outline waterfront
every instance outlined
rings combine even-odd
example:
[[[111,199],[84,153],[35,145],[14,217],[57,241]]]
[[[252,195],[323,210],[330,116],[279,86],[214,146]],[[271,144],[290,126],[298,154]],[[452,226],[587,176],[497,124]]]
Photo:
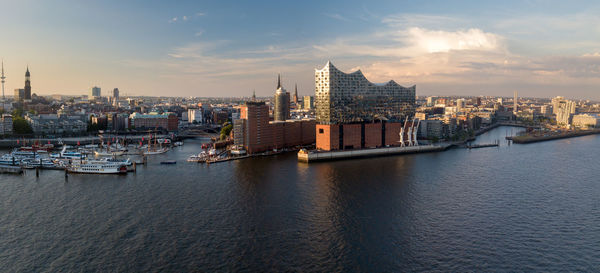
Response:
[[[400,272],[413,271],[592,271],[600,266],[600,185],[596,176],[599,171],[600,137],[593,135],[526,145],[508,145],[503,140],[499,148],[455,149],[439,153],[415,154],[308,164],[297,162],[296,153],[247,159],[208,165],[184,162],[187,156],[198,151],[201,141],[187,141],[184,146],[149,159],[149,164],[125,176],[70,175],[66,181],[62,171],[43,171],[39,179],[29,170],[24,176],[2,175],[0,185],[0,263],[7,272],[104,271],[303,271],[326,271]],[[480,136],[476,142],[487,143],[506,137],[507,132],[517,133],[521,128],[501,127]],[[178,160],[177,165],[161,166],[159,162],[168,158]]]

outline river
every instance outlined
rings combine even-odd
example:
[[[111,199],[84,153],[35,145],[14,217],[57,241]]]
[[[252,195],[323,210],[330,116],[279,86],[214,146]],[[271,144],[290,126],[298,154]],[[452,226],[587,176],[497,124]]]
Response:
[[[600,138],[596,135],[524,145],[509,145],[502,139],[523,129],[500,126],[480,136],[477,141],[483,143],[501,140],[501,147],[474,149],[453,149],[443,152],[305,164],[297,161],[294,153],[206,165],[185,162],[187,156],[200,150],[200,140],[188,140],[184,146],[151,158],[147,166],[139,166],[138,171],[124,176],[71,174],[66,180],[62,171],[42,171],[38,179],[33,171],[28,171],[22,176],[0,174],[0,270],[6,272],[118,271],[123,272],[241,272],[291,271],[308,272],[511,271],[595,271],[600,267]],[[166,158],[178,160],[177,165],[159,165]]]

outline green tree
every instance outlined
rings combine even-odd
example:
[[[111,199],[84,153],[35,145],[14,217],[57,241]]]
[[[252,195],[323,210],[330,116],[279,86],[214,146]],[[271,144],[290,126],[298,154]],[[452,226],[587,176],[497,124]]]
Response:
[[[34,132],[33,131],[30,125],[26,120],[19,116],[15,116],[17,117],[13,117],[13,132],[16,134],[31,134]]]
[[[227,138],[227,136],[229,136],[232,129],[233,129],[233,125],[229,123],[225,123],[222,129],[221,130],[220,135],[220,139],[223,140]]]

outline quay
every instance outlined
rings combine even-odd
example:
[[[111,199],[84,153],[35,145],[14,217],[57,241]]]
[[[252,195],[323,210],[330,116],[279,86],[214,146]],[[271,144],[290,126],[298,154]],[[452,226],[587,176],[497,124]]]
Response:
[[[323,161],[338,160],[359,158],[383,156],[405,154],[419,153],[438,152],[443,151],[455,145],[452,143],[443,143],[445,144],[433,145],[426,145],[402,147],[389,147],[366,149],[332,151],[314,151],[300,150],[298,153],[298,161],[307,163],[319,161]]]
[[[23,169],[21,167],[17,166],[13,166],[3,165],[4,166],[0,166],[0,173],[17,174],[21,174],[23,173]]]
[[[600,130],[589,130],[587,131],[574,131],[555,134],[534,135],[512,136],[506,137],[507,140],[511,140],[515,144],[525,144],[546,141],[569,138],[596,134],[600,134]]]

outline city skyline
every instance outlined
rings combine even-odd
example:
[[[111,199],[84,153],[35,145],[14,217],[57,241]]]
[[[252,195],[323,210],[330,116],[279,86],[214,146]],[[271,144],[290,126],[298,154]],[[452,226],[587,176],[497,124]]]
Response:
[[[274,75],[280,72],[284,80],[282,85],[289,88],[297,82],[300,96],[314,94],[313,70],[330,59],[343,71],[351,72],[359,69],[373,82],[395,81],[404,86],[418,85],[417,95],[492,95],[510,97],[516,89],[522,97],[551,97],[562,95],[580,99],[600,99],[597,91],[600,84],[600,43],[595,39],[600,33],[597,16],[600,6],[595,2],[579,1],[575,4],[536,1],[507,3],[432,2],[415,4],[384,1],[370,4],[354,1],[339,9],[340,2],[294,4],[271,2],[224,4],[214,1],[202,3],[182,2],[175,5],[160,1],[119,3],[115,1],[78,3],[73,1],[53,2],[29,1],[4,3],[0,18],[5,43],[0,43],[0,56],[4,61],[7,91],[23,87],[26,66],[32,71],[32,93],[43,94],[84,95],[94,85],[109,91],[116,87],[129,95],[216,97],[223,96],[250,96],[254,88],[260,97],[271,96],[276,85]]]

